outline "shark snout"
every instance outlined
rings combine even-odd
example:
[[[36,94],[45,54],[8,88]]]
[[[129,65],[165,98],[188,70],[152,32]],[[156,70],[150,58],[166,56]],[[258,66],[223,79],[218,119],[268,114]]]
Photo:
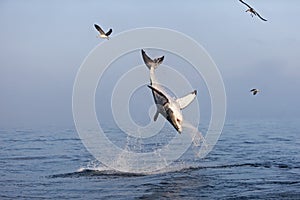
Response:
[[[180,117],[176,116],[172,113],[171,115],[171,119],[170,121],[173,126],[177,131],[177,132],[181,133],[182,131],[182,124],[181,126],[182,121],[182,117],[178,118]]]
[[[178,133],[181,133],[182,132],[182,128],[181,125],[173,122],[171,122],[171,123]]]
[[[180,127],[182,126],[178,127],[177,131],[180,133],[182,132],[182,127]]]

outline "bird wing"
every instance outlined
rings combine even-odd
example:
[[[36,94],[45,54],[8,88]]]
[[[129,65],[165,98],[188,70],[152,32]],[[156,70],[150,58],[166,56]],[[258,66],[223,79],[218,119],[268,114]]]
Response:
[[[250,5],[241,0],[238,0],[249,8],[252,8]]]
[[[99,25],[95,24],[94,25],[98,32],[99,30],[100,34],[105,34],[105,33],[101,28]]]
[[[183,97],[176,99],[176,102],[178,102],[181,110],[188,106],[194,99],[196,97],[197,93],[197,92],[195,89],[194,91],[190,93]]]
[[[256,90],[257,89],[251,89],[250,92],[252,92]]]
[[[257,94],[257,90],[256,89],[253,93],[253,95],[256,95]]]
[[[141,50],[142,54],[142,55],[144,62],[149,69],[151,69],[151,64],[155,62],[148,56],[147,55],[143,49]]]
[[[147,86],[152,90],[152,91],[154,98],[155,103],[158,105],[164,106],[167,103],[169,103],[169,99],[159,90],[155,88],[150,85]]]
[[[110,30],[106,33],[104,34],[107,36],[108,36],[112,33],[112,29],[108,29]]]
[[[267,21],[267,20],[260,16],[259,13],[256,12],[257,15],[261,20],[266,21]]]

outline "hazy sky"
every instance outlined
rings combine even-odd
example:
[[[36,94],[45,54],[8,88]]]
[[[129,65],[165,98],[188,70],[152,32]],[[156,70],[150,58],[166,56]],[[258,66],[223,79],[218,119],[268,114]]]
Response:
[[[246,7],[237,0],[181,1],[122,1],[76,1],[0,0],[0,7],[0,95],[0,127],[65,126],[72,126],[73,122],[72,113],[72,90],[77,71],[84,59],[92,49],[102,41],[95,37],[94,23],[100,23],[106,30],[112,26],[114,34],[133,28],[150,27],[162,27],[176,30],[186,34],[193,38],[207,50],[217,65],[222,75],[225,85],[227,97],[227,118],[287,118],[300,117],[300,21],[300,1],[296,0],[281,1],[277,0],[247,0],[269,22],[264,22],[245,13]],[[262,92],[257,96],[251,96],[249,90],[253,87],[261,88]]]

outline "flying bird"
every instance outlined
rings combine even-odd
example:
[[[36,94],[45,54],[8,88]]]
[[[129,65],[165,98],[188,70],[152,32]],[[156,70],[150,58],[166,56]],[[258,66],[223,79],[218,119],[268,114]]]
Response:
[[[252,92],[253,95],[256,95],[259,91],[260,93],[260,90],[253,88],[255,89],[251,89],[250,92]]]
[[[94,26],[100,34],[96,37],[104,38],[109,40],[109,36],[112,32],[112,29],[109,29],[109,31],[105,33],[101,28],[99,25],[95,24],[94,25]]]
[[[266,21],[267,21],[267,20],[260,16],[260,14],[253,9],[255,8],[253,8],[248,4],[241,0],[238,0],[249,8],[250,9],[248,9],[244,12],[250,12],[252,17],[254,16],[254,15],[259,17],[261,20]]]
[[[164,58],[164,56],[154,59],[152,59],[148,56],[146,54],[144,50],[141,50],[144,62],[150,71],[150,85],[147,86],[152,90],[153,97],[157,108],[156,114],[154,116],[154,120],[155,122],[160,114],[169,121],[172,126],[176,129],[178,133],[182,133],[182,128],[183,118],[181,110],[188,106],[196,97],[197,91],[195,90],[183,97],[179,98],[175,98],[171,97],[157,81],[154,71],[162,62]]]

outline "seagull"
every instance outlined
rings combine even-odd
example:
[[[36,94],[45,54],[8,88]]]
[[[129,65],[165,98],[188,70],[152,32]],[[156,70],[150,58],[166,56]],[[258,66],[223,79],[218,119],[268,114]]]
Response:
[[[251,89],[250,92],[252,92],[253,95],[256,95],[259,91],[260,93],[260,90],[253,88],[255,89]]]
[[[158,58],[152,59],[148,56],[146,54],[144,50],[141,50],[144,62],[150,71],[150,85],[147,86],[152,90],[153,97],[157,108],[157,110],[154,116],[154,120],[155,122],[160,114],[171,123],[172,126],[176,129],[178,133],[182,133],[182,126],[183,118],[181,110],[188,106],[191,102],[195,99],[197,92],[196,90],[180,98],[175,98],[171,97],[157,81],[155,76],[154,71],[162,62],[164,58],[164,56]]]
[[[259,13],[254,10],[254,8],[253,8],[249,5],[241,0],[239,0],[240,2],[246,5],[249,9],[246,10],[246,12],[250,12],[252,17],[254,16],[254,15],[259,17],[261,20],[266,21],[267,21],[267,20],[260,16]]]
[[[94,25],[94,26],[100,34],[96,37],[105,38],[108,40],[109,40],[109,36],[112,32],[112,29],[109,29],[109,31],[105,33],[101,28],[99,25],[95,24]]]

